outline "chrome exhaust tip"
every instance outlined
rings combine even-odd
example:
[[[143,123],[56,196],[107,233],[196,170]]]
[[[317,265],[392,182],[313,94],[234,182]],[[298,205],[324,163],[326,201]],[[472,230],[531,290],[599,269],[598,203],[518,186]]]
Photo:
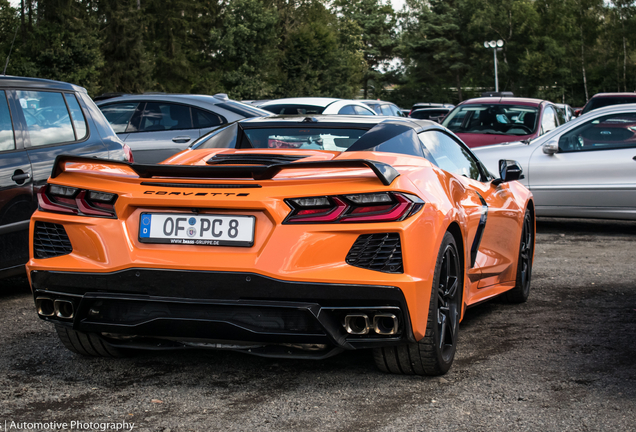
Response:
[[[350,334],[355,335],[364,335],[368,334],[371,328],[371,324],[369,318],[366,314],[351,314],[345,316],[344,323],[345,330]]]
[[[38,315],[45,317],[51,317],[55,315],[54,303],[52,299],[45,297],[37,297],[35,302],[36,304],[36,308]]]
[[[67,300],[62,300],[56,299],[54,302],[54,308],[55,314],[58,318],[67,319],[72,319],[74,315],[74,307],[72,302]]]
[[[373,322],[373,328],[376,333],[380,335],[392,335],[397,334],[398,330],[398,319],[395,314],[384,313],[380,313],[374,315]]]

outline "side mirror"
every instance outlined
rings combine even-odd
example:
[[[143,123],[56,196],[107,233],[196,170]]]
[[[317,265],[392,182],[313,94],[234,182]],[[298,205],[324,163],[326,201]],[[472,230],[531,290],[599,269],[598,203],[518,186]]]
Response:
[[[499,160],[499,170],[500,178],[493,181],[494,184],[500,184],[504,182],[508,182],[523,179],[522,169],[520,165],[517,161],[511,160],[503,160]]]
[[[548,155],[552,155],[558,152],[559,148],[558,141],[554,140],[552,140],[547,142],[547,143],[543,145],[543,153],[547,154]]]
[[[581,108],[574,110],[574,117],[578,117],[581,114],[582,108]]]

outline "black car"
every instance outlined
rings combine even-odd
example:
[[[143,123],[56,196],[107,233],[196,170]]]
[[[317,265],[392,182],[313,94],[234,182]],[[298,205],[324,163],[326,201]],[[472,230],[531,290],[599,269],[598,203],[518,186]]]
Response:
[[[129,160],[129,150],[118,138],[100,111],[82,87],[62,82],[41,79],[6,76],[0,76],[0,278],[22,274],[29,256],[28,243],[29,220],[37,205],[36,192],[48,180],[55,158],[60,154],[88,156],[120,160]]]
[[[441,124],[442,119],[453,109],[449,107],[440,107],[438,108],[422,108],[414,110],[410,115],[411,118],[418,119],[430,120]]]

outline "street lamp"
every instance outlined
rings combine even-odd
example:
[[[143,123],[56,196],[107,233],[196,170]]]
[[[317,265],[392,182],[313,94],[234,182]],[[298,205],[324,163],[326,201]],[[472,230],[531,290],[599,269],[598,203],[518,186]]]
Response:
[[[501,50],[505,42],[501,39],[496,41],[493,40],[488,42],[488,41],[484,42],[484,47],[488,49],[489,48],[493,48],[494,58],[495,83],[495,92],[499,91],[498,86],[498,82],[497,59],[497,50]]]

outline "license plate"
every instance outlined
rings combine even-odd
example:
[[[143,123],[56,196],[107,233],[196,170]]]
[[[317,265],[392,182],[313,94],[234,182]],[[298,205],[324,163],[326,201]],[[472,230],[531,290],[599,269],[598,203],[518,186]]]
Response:
[[[142,213],[140,217],[139,242],[147,243],[177,244],[219,246],[236,246],[249,247],[253,246],[255,221],[255,216],[222,215],[202,214],[198,215],[170,213]]]

